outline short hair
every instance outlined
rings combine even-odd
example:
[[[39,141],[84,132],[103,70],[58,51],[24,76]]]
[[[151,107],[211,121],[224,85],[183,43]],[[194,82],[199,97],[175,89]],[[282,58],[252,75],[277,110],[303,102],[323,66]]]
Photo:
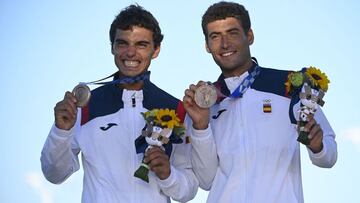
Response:
[[[113,44],[117,29],[126,30],[132,29],[133,26],[137,26],[145,28],[153,32],[153,39],[155,47],[161,46],[160,45],[163,39],[163,35],[161,34],[161,30],[159,26],[158,22],[153,15],[142,7],[138,5],[130,5],[121,11],[116,17],[112,23],[110,29],[109,33],[111,44]]]
[[[249,14],[248,12],[243,5],[237,3],[231,2],[221,1],[219,2],[214,4],[209,7],[204,14],[202,18],[202,27],[203,33],[205,36],[206,41],[208,40],[208,36],[207,25],[212,22],[218,20],[222,20],[229,17],[233,17],[237,19],[240,23],[245,33],[246,33],[250,30],[251,24]]]

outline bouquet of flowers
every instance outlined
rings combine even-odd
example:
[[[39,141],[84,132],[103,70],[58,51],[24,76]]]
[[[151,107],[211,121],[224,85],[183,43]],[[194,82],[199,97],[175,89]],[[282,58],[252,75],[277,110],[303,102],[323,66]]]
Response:
[[[145,151],[153,147],[153,146],[157,146],[165,150],[164,145],[171,144],[180,138],[185,134],[185,128],[176,114],[174,110],[164,109],[153,109],[142,114],[145,120],[146,124],[142,132],[141,137],[145,138],[147,145]],[[143,162],[142,163],[139,168],[135,171],[134,176],[139,178],[149,183],[148,172],[149,174],[149,166]]]
[[[323,106],[324,102],[322,99],[325,93],[328,89],[328,85],[330,82],[325,74],[318,69],[312,66],[308,67],[310,68],[305,68],[301,71],[297,72],[292,72],[288,75],[288,79],[285,84],[286,88],[286,93],[291,95],[298,94],[301,102],[300,106],[299,115],[299,135],[297,139],[300,142],[306,145],[309,145],[310,141],[308,137],[308,132],[304,128],[308,121],[308,115],[314,115],[318,107],[318,105]]]

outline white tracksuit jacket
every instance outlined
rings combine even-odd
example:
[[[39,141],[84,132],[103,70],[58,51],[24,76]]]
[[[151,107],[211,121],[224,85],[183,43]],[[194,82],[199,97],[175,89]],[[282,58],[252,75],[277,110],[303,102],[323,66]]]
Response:
[[[78,153],[82,152],[82,161],[84,173],[82,203],[161,203],[170,202],[170,197],[175,200],[185,202],[193,198],[197,192],[198,182],[192,170],[190,159],[190,145],[184,142],[180,144],[173,144],[170,160],[171,166],[171,174],[167,179],[163,180],[158,179],[153,172],[149,173],[149,184],[133,176],[134,172],[140,166],[144,153],[137,153],[135,147],[135,139],[141,135],[141,131],[146,124],[141,113],[154,108],[167,108],[176,110],[178,115],[184,115],[181,102],[164,92],[149,81],[145,81],[144,90],[136,91],[123,90],[113,85],[106,85],[92,91],[92,95],[89,105],[78,112],[78,119],[74,127],[68,131],[58,129],[54,125],[49,134],[42,151],[41,156],[42,169],[45,176],[50,182],[57,183],[63,182],[73,173],[79,169]]]
[[[205,130],[196,130],[192,128],[192,144],[193,148],[192,157],[193,167],[203,189],[210,190],[207,203],[299,203],[304,202],[301,177],[300,154],[300,147],[306,147],[297,142],[297,128],[295,118],[298,118],[297,111],[299,103],[285,96],[285,83],[289,72],[265,68],[261,68],[261,72],[251,87],[245,93],[242,98],[236,99],[225,98],[219,103],[214,105],[211,109],[210,127]],[[309,156],[313,164],[321,167],[328,168],[333,166],[337,159],[337,145],[335,141],[335,135],[320,108],[315,115],[316,121],[320,124],[323,131],[323,150],[316,154],[308,149]],[[248,74],[246,71],[241,77],[227,78],[226,80],[222,77],[215,83],[226,96],[233,91]],[[271,105],[271,112],[265,112],[264,104]]]

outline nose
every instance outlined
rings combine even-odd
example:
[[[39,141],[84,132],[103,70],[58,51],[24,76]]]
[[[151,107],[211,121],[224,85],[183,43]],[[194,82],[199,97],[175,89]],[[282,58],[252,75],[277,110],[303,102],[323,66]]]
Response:
[[[131,57],[135,56],[136,52],[136,47],[134,46],[128,46],[126,52],[127,57]]]
[[[221,39],[221,46],[223,49],[227,49],[229,44],[228,45],[228,40],[227,36],[222,36]]]

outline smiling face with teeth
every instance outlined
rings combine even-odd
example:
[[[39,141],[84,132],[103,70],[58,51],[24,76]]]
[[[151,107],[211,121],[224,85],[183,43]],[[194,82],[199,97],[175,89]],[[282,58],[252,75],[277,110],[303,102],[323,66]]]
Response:
[[[212,54],[213,58],[217,64],[221,69],[225,77],[239,76],[246,71],[251,68],[252,64],[251,56],[250,51],[250,45],[253,43],[254,37],[253,33],[251,29],[245,33],[241,25],[240,21],[233,17],[229,17],[220,20],[216,20],[207,24],[207,34],[206,50]]]
[[[153,37],[153,32],[145,28],[137,26],[133,26],[131,29],[125,30],[117,29],[116,32],[114,42],[112,48],[112,53],[114,56],[115,63],[119,70],[121,76],[129,76],[133,77],[141,74],[148,70],[152,59],[156,58],[160,51],[160,46],[155,47]]]

